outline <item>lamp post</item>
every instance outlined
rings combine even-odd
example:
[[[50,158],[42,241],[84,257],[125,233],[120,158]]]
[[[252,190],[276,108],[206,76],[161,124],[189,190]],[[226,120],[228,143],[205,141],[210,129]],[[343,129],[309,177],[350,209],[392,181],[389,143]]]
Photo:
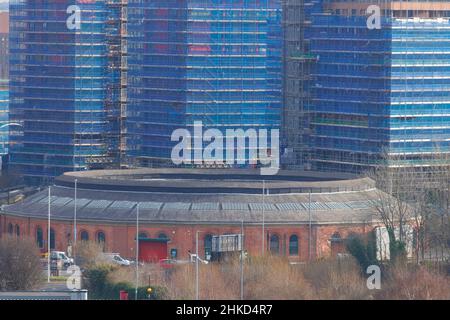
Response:
[[[243,300],[244,292],[244,267],[243,263],[244,255],[244,223],[243,212],[242,210],[241,217],[241,252],[240,271],[240,299]]]
[[[196,252],[195,256],[196,262],[196,286],[195,284],[196,290],[196,300],[199,300],[199,261],[200,261],[205,264],[209,263],[208,262],[199,258],[199,233],[201,233],[204,231],[196,231]]]
[[[139,299],[138,298],[139,275],[139,203],[138,201],[136,208],[136,274],[135,293],[135,300]]]
[[[309,230],[308,235],[309,239],[308,244],[308,256],[310,262],[312,258],[312,223],[311,218],[312,220],[311,213],[311,191],[310,189],[309,196],[308,208],[309,222]]]
[[[199,300],[199,268],[198,243],[198,236],[200,231],[196,231],[196,300]]]
[[[50,256],[51,244],[50,246],[51,240],[51,186],[49,186],[48,191],[48,218],[47,247],[47,282],[50,283]]]
[[[265,252],[265,180],[263,180],[262,195],[263,206],[262,209],[262,256],[264,256]]]
[[[73,248],[72,252],[73,252],[74,261],[75,263],[76,256],[75,251],[77,240],[77,179],[75,179],[74,182],[74,221],[73,240]]]

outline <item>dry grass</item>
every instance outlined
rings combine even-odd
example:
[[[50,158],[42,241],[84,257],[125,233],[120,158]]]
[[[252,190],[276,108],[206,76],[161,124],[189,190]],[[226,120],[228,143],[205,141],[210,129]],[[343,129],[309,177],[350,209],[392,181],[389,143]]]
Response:
[[[362,275],[359,267],[352,257],[344,260],[327,260],[317,261],[305,266],[304,275],[313,288],[314,290],[314,298],[317,299],[349,300],[371,299],[371,292],[367,289],[366,280]]]
[[[399,267],[389,270],[389,276],[383,277],[381,290],[368,290],[366,284],[367,279],[353,259],[317,261],[307,265],[290,265],[286,259],[281,257],[268,256],[264,257],[253,257],[246,260],[244,266],[244,299],[259,299],[282,300],[296,299],[300,300],[323,299],[450,299],[450,285],[448,277],[436,275],[422,268],[411,270]],[[222,299],[231,300],[240,298],[240,263],[238,258],[224,263],[212,263],[207,265],[199,264],[199,293],[200,299],[211,300]],[[139,282],[141,286],[150,285],[162,286],[168,289],[169,299],[195,299],[195,264],[184,264],[168,269],[161,268],[157,265],[145,265],[140,267]],[[115,269],[109,277],[112,282],[135,282],[135,267],[121,267]]]
[[[376,297],[379,299],[400,300],[450,300],[450,277],[431,272],[424,267],[419,267],[409,268],[405,266],[396,266],[391,269],[382,289]]]
[[[79,241],[76,245],[75,250],[76,260],[76,264],[84,268],[90,268],[96,265],[105,264],[109,263],[103,254],[103,249],[102,245],[96,242],[92,241]]]

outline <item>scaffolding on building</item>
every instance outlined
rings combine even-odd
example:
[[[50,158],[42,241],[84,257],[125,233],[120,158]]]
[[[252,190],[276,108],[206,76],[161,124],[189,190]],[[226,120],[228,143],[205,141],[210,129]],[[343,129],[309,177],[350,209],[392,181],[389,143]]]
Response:
[[[312,166],[317,170],[362,172],[385,161],[391,166],[422,166],[440,165],[449,160],[450,145],[448,141],[450,136],[450,48],[447,41],[450,34],[449,1],[402,1],[370,0],[342,1],[328,0],[323,2],[320,14],[313,15],[313,27],[311,31],[311,52],[321,57],[313,73],[317,79],[313,91],[314,110],[311,120]],[[374,13],[366,11],[372,5],[379,5],[381,28],[368,28],[368,17]]]
[[[309,48],[309,40],[306,36],[306,29],[310,27],[311,21],[310,16],[314,6],[314,1],[308,0],[283,0],[283,30],[284,36],[283,63],[284,67],[283,82],[283,103],[282,126],[282,164],[289,168],[296,168],[307,169],[309,164],[309,148],[307,139],[310,132],[310,113],[312,100],[311,91],[311,86],[313,82],[312,69],[317,57],[311,54]]]
[[[241,128],[245,130],[252,128],[279,129],[282,103],[282,10],[280,0],[246,1],[233,1],[197,0],[173,1],[157,0],[150,2],[134,0],[129,2],[129,20],[128,27],[130,32],[129,45],[129,102],[127,108],[128,154],[138,166],[171,166],[171,152],[175,142],[171,141],[172,132],[179,128],[192,129],[194,122],[201,121],[205,129],[214,128],[224,133],[228,129]]]
[[[111,81],[108,83],[105,104],[108,122],[111,130],[107,131],[107,139],[109,162],[112,167],[122,167],[126,166],[126,141],[125,137],[126,133],[126,116],[127,94],[127,14],[128,0],[105,0],[110,12],[107,20],[106,35],[107,41],[108,63],[108,71]]]
[[[124,154],[123,134],[126,94],[126,13],[127,0],[103,0],[77,2],[81,15],[80,27],[68,28],[67,21],[67,9],[73,2],[69,0],[36,4],[33,0],[10,3],[11,68],[10,77],[11,99],[10,110],[11,120],[21,124],[21,131],[11,136],[11,168],[23,174],[30,183],[50,183],[54,177],[66,172],[102,168],[118,168]]]

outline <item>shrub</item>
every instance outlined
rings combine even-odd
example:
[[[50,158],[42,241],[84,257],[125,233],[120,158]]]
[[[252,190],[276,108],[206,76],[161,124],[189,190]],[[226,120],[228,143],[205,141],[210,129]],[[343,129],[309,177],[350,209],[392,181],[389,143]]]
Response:
[[[377,265],[378,263],[376,257],[376,251],[375,246],[374,235],[372,234],[365,238],[359,236],[355,236],[348,239],[346,247],[348,252],[354,257],[362,269],[362,273],[366,271],[368,266],[373,265]]]
[[[83,284],[84,282],[86,288],[89,292],[89,296],[95,299],[105,299],[105,298],[111,290],[110,285],[108,278],[109,273],[115,269],[115,266],[104,264],[106,265],[101,265],[89,268],[85,270],[84,275],[84,279]]]
[[[382,282],[382,288],[376,295],[376,299],[383,299],[420,300],[450,299],[450,278],[437,273],[433,273],[421,266],[406,266],[403,264],[398,264],[398,265],[390,267],[387,271],[386,281]]]
[[[35,288],[42,283],[43,279],[42,265],[40,259],[39,251],[35,242],[30,239],[20,239],[9,237],[5,237],[0,240],[0,291],[30,290]]]
[[[125,281],[117,282],[116,283],[111,280],[110,275],[120,267],[109,265],[98,265],[86,270],[85,273],[86,288],[89,292],[89,296],[93,299],[104,300],[118,300],[120,296],[120,291],[127,291],[129,300],[135,300],[135,286],[129,282]],[[148,297],[147,292],[148,286],[144,287],[139,287],[137,298],[139,300],[158,300],[167,299],[168,294],[166,288],[159,286],[151,286],[152,290],[150,297]]]
[[[82,268],[89,268],[93,267],[97,265],[107,264],[108,262],[106,258],[103,253],[103,246],[95,241],[77,241],[75,248],[75,258],[76,264]]]

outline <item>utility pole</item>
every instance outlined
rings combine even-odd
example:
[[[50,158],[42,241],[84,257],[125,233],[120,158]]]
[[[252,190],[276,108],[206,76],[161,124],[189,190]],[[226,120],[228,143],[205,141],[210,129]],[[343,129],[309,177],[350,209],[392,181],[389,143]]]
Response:
[[[243,262],[244,256],[244,223],[243,212],[242,210],[241,217],[242,217],[241,222],[241,252],[240,271],[240,299],[243,300],[244,298],[244,264],[243,266],[244,260]]]
[[[263,180],[262,195],[263,204],[262,211],[262,256],[264,256],[265,252],[265,180]]]
[[[48,191],[48,218],[47,247],[48,252],[47,257],[47,280],[49,284],[50,282],[50,274],[51,276],[50,267],[50,255],[51,245],[50,247],[51,239],[51,186],[49,186]]]
[[[136,208],[136,274],[135,293],[135,300],[139,299],[138,298],[139,275],[139,203],[138,201]]]
[[[309,239],[308,244],[309,248],[308,253],[309,257],[309,261],[313,260],[312,259],[312,223],[311,218],[312,220],[311,213],[311,191],[310,189],[309,196],[308,208],[309,222],[309,231],[308,235]]]
[[[198,239],[199,231],[196,231],[196,300],[199,300],[199,261]]]
[[[72,256],[73,254],[75,265],[76,263],[75,259],[76,259],[75,249],[77,241],[77,179],[75,179],[74,182],[74,224],[73,237],[73,241]]]

